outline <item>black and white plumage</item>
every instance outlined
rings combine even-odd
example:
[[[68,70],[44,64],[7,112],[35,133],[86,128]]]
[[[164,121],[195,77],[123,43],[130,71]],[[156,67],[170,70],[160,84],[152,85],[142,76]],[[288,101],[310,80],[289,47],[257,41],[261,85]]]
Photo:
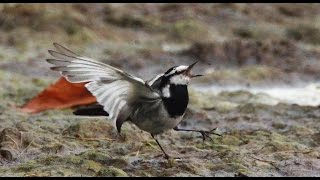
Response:
[[[191,70],[195,63],[189,66],[177,66],[170,68],[167,72],[160,74],[149,80],[145,81],[140,78],[131,75],[121,70],[90,58],[79,55],[64,47],[56,43],[53,44],[57,51],[51,50],[48,51],[54,58],[46,61],[56,66],[50,68],[60,72],[70,83],[79,83],[86,82],[85,87],[96,97],[97,101],[109,115],[109,118],[113,120],[113,123],[120,134],[122,124],[126,121],[130,121],[143,130],[148,132],[153,136],[159,134],[171,129],[182,130],[177,128],[184,114],[188,104],[189,99],[187,86],[189,82],[190,78],[200,76],[191,74]],[[208,131],[186,130],[200,132],[204,139],[207,135]],[[169,157],[164,151],[158,141],[155,139],[163,152],[167,158]]]

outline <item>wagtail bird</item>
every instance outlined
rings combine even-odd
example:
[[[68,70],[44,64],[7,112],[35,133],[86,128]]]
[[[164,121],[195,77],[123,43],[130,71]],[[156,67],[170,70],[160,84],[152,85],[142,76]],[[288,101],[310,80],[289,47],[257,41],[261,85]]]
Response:
[[[191,131],[201,133],[203,140],[210,138],[209,134],[216,134],[210,131],[187,129],[181,129],[177,127],[181,121],[186,111],[189,102],[188,89],[188,84],[191,78],[202,76],[192,74],[191,69],[195,66],[196,62],[188,66],[182,65],[172,67],[164,73],[158,75],[147,81],[129,74],[119,69],[104,63],[79,55],[64,47],[54,42],[55,51],[51,50],[47,51],[56,59],[47,59],[48,62],[56,66],[50,68],[60,72],[70,83],[79,83],[86,82],[85,87],[96,97],[97,101],[101,106],[113,123],[119,134],[120,133],[122,124],[127,121],[130,121],[141,129],[149,133],[156,142],[162,151],[166,159],[170,157],[164,150],[155,136],[171,129],[178,131]],[[103,114],[100,110],[98,114]]]

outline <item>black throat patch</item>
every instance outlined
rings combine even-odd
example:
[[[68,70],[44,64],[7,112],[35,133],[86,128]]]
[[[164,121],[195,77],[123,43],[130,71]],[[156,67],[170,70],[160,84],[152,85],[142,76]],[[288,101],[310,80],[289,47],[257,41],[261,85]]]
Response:
[[[187,107],[189,99],[187,85],[177,85],[171,84],[169,89],[170,91],[170,97],[163,97],[163,99],[164,105],[168,112],[170,116],[171,117],[175,118],[176,117],[183,115]]]

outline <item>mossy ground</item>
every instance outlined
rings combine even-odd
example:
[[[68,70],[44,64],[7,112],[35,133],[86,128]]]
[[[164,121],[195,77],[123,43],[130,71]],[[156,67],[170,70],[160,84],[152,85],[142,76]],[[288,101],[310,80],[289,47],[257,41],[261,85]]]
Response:
[[[319,128],[320,111],[318,107],[293,105],[282,103],[274,105],[272,97],[262,94],[256,95],[246,91],[226,92],[215,94],[199,92],[194,85],[190,89],[190,104],[181,126],[208,130],[215,127],[223,136],[212,136],[213,141],[207,140],[203,142],[199,134],[195,133],[169,131],[157,137],[168,153],[182,159],[169,162],[160,156],[161,151],[149,134],[128,123],[124,124],[122,132],[123,138],[118,136],[110,121],[105,117],[95,117],[91,118],[74,116],[72,108],[63,110],[51,110],[35,114],[27,114],[19,111],[19,107],[57,79],[60,75],[49,70],[49,66],[44,59],[49,57],[47,50],[52,48],[52,42],[58,42],[86,56],[94,58],[126,70],[141,77],[150,77],[178,64],[189,64],[197,60],[201,61],[195,68],[195,72],[202,72],[207,75],[191,82],[208,85],[238,84],[242,85],[267,84],[289,84],[317,80],[320,67],[319,56],[319,5],[272,4],[268,5],[252,4],[165,4],[102,4],[65,4],[2,4],[0,8],[0,77],[1,84],[0,91],[0,172],[1,176],[237,176],[241,175],[254,176],[320,176],[320,137]]]

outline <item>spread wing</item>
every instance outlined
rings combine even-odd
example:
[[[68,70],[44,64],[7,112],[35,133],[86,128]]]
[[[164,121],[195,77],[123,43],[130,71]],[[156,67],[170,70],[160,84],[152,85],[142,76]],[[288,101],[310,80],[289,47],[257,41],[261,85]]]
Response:
[[[161,94],[160,89],[160,85],[162,78],[164,74],[162,73],[160,74],[159,74],[151,79],[146,81],[146,85],[147,83],[153,90],[159,92],[157,93]]]
[[[113,120],[114,124],[117,128],[117,119],[120,118],[122,122],[129,117],[131,110],[130,105],[140,98],[148,100],[160,99],[160,95],[141,79],[131,75],[121,70],[101,62],[85,57],[81,56],[62,46],[56,43],[53,43],[57,51],[49,50],[48,52],[56,59],[47,59],[47,62],[56,65],[50,69],[57,71],[59,71],[69,82],[74,83],[88,82],[85,86],[96,98],[98,103],[102,105],[105,111],[109,113],[109,117]]]

